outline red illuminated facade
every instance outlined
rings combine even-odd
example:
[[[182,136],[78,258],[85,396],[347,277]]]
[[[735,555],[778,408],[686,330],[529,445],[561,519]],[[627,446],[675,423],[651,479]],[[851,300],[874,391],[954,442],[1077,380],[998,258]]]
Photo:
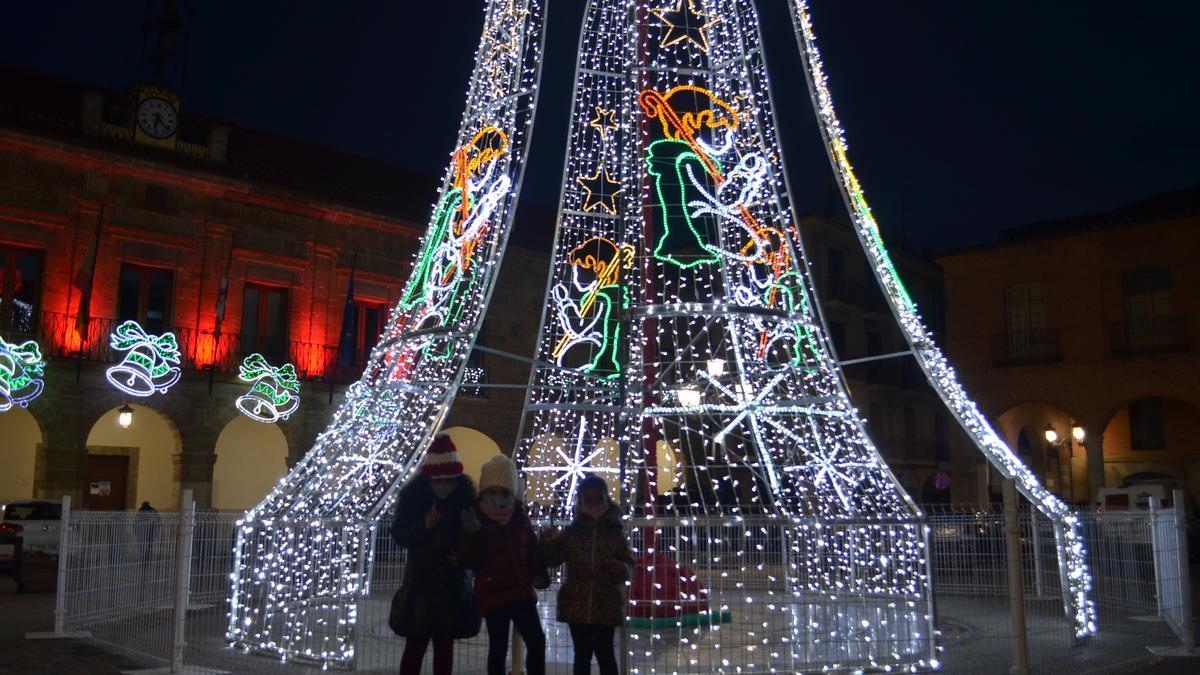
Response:
[[[102,371],[121,357],[109,348],[109,335],[122,320],[135,319],[151,333],[174,332],[184,375],[172,393],[133,401],[160,411],[177,428],[179,443],[174,453],[176,486],[193,488],[202,506],[211,490],[215,438],[236,413],[232,402],[246,387],[235,377],[240,360],[257,351],[276,364],[293,363],[306,391],[299,414],[282,426],[293,462],[324,426],[344,384],[356,377],[399,293],[419,236],[434,181],[396,168],[183,113],[169,143],[142,136],[131,113],[142,94],[100,92],[23,71],[4,70],[6,86],[0,96],[0,331],[8,341],[36,339],[47,358],[45,393],[29,406],[43,433],[32,490],[40,498],[72,493],[86,500],[89,430],[101,414],[129,399],[107,384]],[[355,276],[352,304],[346,307],[351,270]]]

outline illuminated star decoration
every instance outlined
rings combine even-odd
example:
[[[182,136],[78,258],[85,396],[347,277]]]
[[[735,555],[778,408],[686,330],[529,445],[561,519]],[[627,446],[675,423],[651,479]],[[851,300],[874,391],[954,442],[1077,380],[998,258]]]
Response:
[[[615,110],[602,108],[601,106],[595,106],[595,115],[589,123],[589,126],[598,130],[602,138],[606,137],[607,133],[618,128],[615,118]]]
[[[587,192],[584,198],[583,211],[594,211],[598,206],[611,214],[616,214],[617,210],[615,203],[616,196],[622,189],[620,182],[614,180],[602,164],[593,175],[589,177],[580,176],[575,179]]]
[[[592,461],[603,454],[604,448],[599,446],[592,452],[584,456],[583,444],[586,431],[586,420],[581,418],[573,455],[569,455],[560,448],[555,447],[555,453],[562,464],[555,466],[526,466],[523,471],[533,473],[553,473],[560,474],[549,484],[549,491],[553,492],[561,484],[568,480],[566,505],[574,506],[579,481],[588,473],[599,474],[619,474],[619,469],[614,467],[592,466]]]
[[[719,22],[721,18],[699,11],[696,7],[698,0],[680,0],[674,9],[660,8],[651,10],[663,23],[666,30],[661,42],[661,47],[668,47],[685,40],[689,41],[695,45],[703,52],[708,52],[708,41],[704,31]]]

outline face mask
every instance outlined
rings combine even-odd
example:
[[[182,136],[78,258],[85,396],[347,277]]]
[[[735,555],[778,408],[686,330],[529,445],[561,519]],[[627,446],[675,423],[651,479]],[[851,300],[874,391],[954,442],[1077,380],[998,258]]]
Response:
[[[508,495],[488,495],[485,499],[488,505],[492,508],[500,510],[510,508],[513,504],[516,498],[510,494]]]
[[[447,483],[433,482],[431,486],[434,494],[437,499],[445,499],[452,494],[457,486],[455,483]]]

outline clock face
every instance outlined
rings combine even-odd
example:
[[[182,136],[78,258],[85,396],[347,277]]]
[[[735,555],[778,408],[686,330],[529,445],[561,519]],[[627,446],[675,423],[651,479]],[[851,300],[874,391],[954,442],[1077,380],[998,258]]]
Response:
[[[167,101],[161,98],[154,97],[144,99],[137,108],[136,120],[139,128],[147,135],[156,139],[166,139],[175,133],[178,123],[178,114],[174,107]]]

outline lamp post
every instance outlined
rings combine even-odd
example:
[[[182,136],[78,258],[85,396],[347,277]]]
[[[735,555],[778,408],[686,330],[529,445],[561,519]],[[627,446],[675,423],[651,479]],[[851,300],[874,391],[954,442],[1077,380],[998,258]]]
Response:
[[[1067,449],[1067,476],[1068,486],[1063,492],[1073,496],[1073,468],[1070,461],[1073,456],[1073,447],[1075,443],[1082,444],[1087,436],[1083,427],[1073,423],[1070,428],[1069,435],[1061,435],[1051,424],[1047,424],[1044,430],[1044,437],[1049,447],[1053,449],[1056,453],[1063,448]]]

